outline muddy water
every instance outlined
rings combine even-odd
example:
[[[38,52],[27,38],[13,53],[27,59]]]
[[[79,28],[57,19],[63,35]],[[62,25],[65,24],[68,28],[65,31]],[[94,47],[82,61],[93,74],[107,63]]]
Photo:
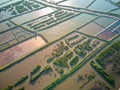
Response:
[[[83,84],[86,79],[84,81],[80,81],[78,82],[77,80],[79,75],[83,75],[84,76],[86,74],[88,74],[95,71],[91,68],[91,67],[89,63],[84,66],[72,76],[70,77],[64,82],[57,86],[54,90],[90,90],[90,87],[91,89],[94,85],[96,80],[102,80],[103,81],[101,77],[95,73],[96,75],[95,79],[92,80],[88,83],[82,88],[80,88],[82,84],[83,86]],[[108,84],[106,82],[105,83],[108,87]]]
[[[46,65],[46,61],[49,56],[50,56],[52,51],[55,47],[55,45],[51,45],[50,47],[43,50],[44,51],[39,52],[28,58],[22,62],[12,67],[8,70],[5,72],[0,73],[0,88],[3,88],[9,85],[10,84],[14,84],[16,80],[17,82],[22,76],[26,75],[30,75],[30,73],[33,69],[35,66],[40,65],[41,67],[41,71]],[[25,84],[24,82],[24,85],[26,89],[24,90],[41,90],[41,88],[42,88],[54,81],[54,77],[55,77],[54,73],[51,73],[51,74],[43,76],[42,78],[39,78],[35,84],[29,84],[29,80],[30,80],[29,78],[28,80]],[[51,64],[52,68],[54,67]],[[28,43],[27,45],[29,45]]]
[[[35,38],[34,36],[33,38],[26,41],[11,48],[5,51],[1,52],[0,53],[0,58],[1,56],[0,61],[0,67],[5,66],[7,64],[8,64],[17,59],[30,52],[36,49],[45,45],[46,45],[46,43],[41,37],[37,37]]]
[[[102,30],[103,30],[103,27],[100,26],[92,22],[92,23],[89,24],[77,31],[79,31],[83,33],[94,36]]]
[[[7,32],[6,32],[2,34],[0,34],[0,44],[7,42],[15,38],[13,34],[9,31]]]

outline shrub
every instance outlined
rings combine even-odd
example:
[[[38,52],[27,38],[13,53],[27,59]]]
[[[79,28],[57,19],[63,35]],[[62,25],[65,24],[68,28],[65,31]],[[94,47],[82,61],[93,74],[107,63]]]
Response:
[[[52,62],[54,59],[54,57],[49,57],[47,60],[48,63]]]
[[[9,86],[3,89],[4,90],[12,90],[13,88],[12,84],[11,86],[10,84]]]
[[[103,77],[108,83],[114,87],[115,86],[115,82],[114,78],[107,73],[101,68],[96,65],[94,61],[91,61],[90,65]]]
[[[15,87],[22,83],[28,79],[28,75],[27,75],[23,77],[19,80],[19,81],[14,84]]]
[[[37,66],[31,71],[31,75],[35,74],[36,72],[40,70],[41,66],[39,65]]]
[[[77,56],[75,56],[70,63],[71,66],[73,66],[79,61],[79,57]]]

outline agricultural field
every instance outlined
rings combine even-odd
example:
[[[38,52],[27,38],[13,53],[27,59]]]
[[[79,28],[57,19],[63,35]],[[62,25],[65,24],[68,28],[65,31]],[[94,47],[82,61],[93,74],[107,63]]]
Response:
[[[37,3],[30,1],[24,0],[26,1],[22,0],[17,0],[13,1],[14,0],[10,1],[5,1],[9,3],[11,4],[9,4],[6,6],[0,8],[0,22],[4,21],[6,19],[20,15],[24,13],[29,12],[34,10],[39,9],[44,7],[44,5],[41,5]],[[12,3],[10,3],[11,1]]]
[[[0,0],[0,90],[119,90],[120,88],[120,0]]]
[[[101,41],[95,38],[88,37],[79,33],[75,32],[73,32],[73,33],[64,38],[59,41],[54,43],[54,44],[47,47],[46,48],[46,49],[41,51],[34,55],[33,55],[29,58],[28,58],[23,62],[19,64],[21,66],[15,66],[17,67],[12,69],[14,69],[15,73],[13,73],[13,74],[17,73],[16,68],[22,68],[24,66],[28,63],[31,65],[27,67],[28,69],[26,70],[30,72],[26,73],[28,75],[33,70],[31,69],[37,65],[40,65],[41,69],[45,66],[47,65],[52,68],[52,71],[50,72],[50,76],[49,73],[45,75],[45,76],[41,74],[42,71],[35,70],[35,74],[32,74],[33,77],[32,78],[30,74],[29,79],[31,80],[25,81],[28,82],[30,81],[31,84],[30,85],[26,83],[25,85],[27,90],[28,89],[31,88],[36,89],[41,83],[41,77],[43,81],[42,82],[44,82],[49,79],[51,81],[49,82],[43,83],[41,87],[38,88],[45,88],[42,86],[46,86],[44,85],[49,84],[57,78],[58,78],[63,75],[69,72],[73,68],[83,61],[84,61],[84,57],[85,58],[101,46],[106,42],[102,41]],[[16,79],[10,80],[11,77],[8,77],[7,80],[9,79],[11,83],[16,81]],[[34,86],[36,87],[33,87],[32,83],[39,83]],[[2,73],[0,77],[4,77],[3,78],[6,76],[3,76]],[[17,74],[15,78],[17,78],[19,77]],[[9,72],[10,73],[12,73],[11,69]],[[86,46],[82,46],[85,44],[86,44]],[[49,50],[51,52],[46,52]],[[4,84],[0,85],[3,86],[4,86]],[[26,71],[25,68],[24,70]],[[6,74],[7,76],[7,71]],[[34,62],[33,60],[34,58]],[[48,77],[49,75],[50,77]],[[5,80],[4,82],[6,82]],[[83,51],[80,51],[81,50]],[[1,79],[2,81],[2,78]]]
[[[81,89],[79,90],[118,90],[120,86],[119,87],[120,81],[120,77],[119,73],[120,75],[119,68],[119,53],[120,55],[119,51],[120,43],[119,39],[120,41],[120,35],[118,38],[114,40],[115,41],[110,44],[112,45],[108,45],[103,51],[100,51],[100,54],[97,55],[89,60],[87,64],[81,64],[85,66],[84,67],[80,66],[82,67],[79,66],[80,69],[73,73],[75,74],[64,82],[57,86],[56,86],[54,90],[61,90],[66,89],[73,90],[73,89],[77,90]]]
[[[15,24],[9,21],[4,21],[6,22],[0,23],[0,33],[6,32],[6,31],[11,29],[15,27]]]
[[[32,37],[33,37],[33,35],[22,28],[18,27],[16,28],[15,28],[0,35],[0,51],[1,51],[14,45],[23,41]]]

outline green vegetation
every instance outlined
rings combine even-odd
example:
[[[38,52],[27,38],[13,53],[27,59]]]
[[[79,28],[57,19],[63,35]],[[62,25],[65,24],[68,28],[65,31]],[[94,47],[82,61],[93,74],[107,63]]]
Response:
[[[118,1],[117,4],[120,5],[120,1]]]
[[[52,18],[51,18],[47,20],[46,23],[48,25],[53,23],[57,21]]]
[[[54,90],[52,89],[60,83],[64,81],[68,76],[68,74],[63,75],[61,78],[60,78],[55,81],[45,88],[42,90]]]
[[[55,67],[55,70],[61,75],[65,74],[64,73],[64,72],[63,68],[61,68]]]
[[[96,61],[103,67],[105,67],[105,62],[106,60],[105,59],[115,54],[115,50],[112,48],[113,46],[112,44],[112,47],[111,47],[108,48],[103,51],[96,57]],[[114,46],[115,47],[115,44]]]
[[[59,11],[61,12],[57,12],[55,15],[56,17],[60,17],[64,15],[65,14],[67,14],[67,12],[63,11]]]
[[[29,1],[25,1],[24,0],[23,5],[32,10],[33,9],[32,6],[34,3],[28,2]]]
[[[64,46],[64,50],[67,50],[65,51],[69,50],[68,46]]]
[[[36,75],[35,74],[32,78],[31,76],[30,83],[35,81],[41,76],[44,74],[46,74],[52,71],[52,68],[50,66],[46,66],[43,70]]]
[[[17,90],[26,90],[24,89],[26,88],[22,87]]]
[[[68,49],[66,46],[65,47],[63,42],[59,42],[61,43],[57,44],[57,48],[53,50],[52,55],[54,57],[58,57],[62,55],[64,51],[65,48],[67,50]]]
[[[65,40],[66,44],[71,47],[79,43],[85,39],[86,37],[83,36],[83,37],[79,39],[79,35],[75,35],[70,37],[66,39]],[[77,39],[77,40],[76,41],[76,39]],[[71,41],[72,41],[72,42],[71,43]]]
[[[82,57],[86,57],[85,56],[87,53],[88,52],[92,51],[93,47],[92,49],[92,45],[91,47],[90,44],[92,39],[88,39],[87,41],[83,43],[78,45],[74,48],[74,52],[80,56]]]
[[[31,6],[35,7],[33,8],[37,8],[41,7],[37,4]]]
[[[16,5],[16,9],[18,13],[22,13],[26,11],[27,11],[29,10],[22,5],[18,5],[17,7]]]
[[[59,73],[62,75],[64,72],[65,71],[61,68],[60,67]]]
[[[91,74],[87,76],[88,81],[90,81],[95,78],[95,75],[93,74]]]
[[[56,16],[57,20],[61,20],[65,18],[67,18],[74,15],[74,13],[66,13],[68,12],[65,13],[62,15],[58,17],[57,18]]]
[[[86,49],[88,51],[92,51],[93,48],[91,46],[87,46]]]
[[[17,13],[18,12],[14,11],[13,10],[12,15],[16,15]]]
[[[65,80],[75,72],[78,70],[80,70],[78,69],[82,66],[79,64],[76,66],[70,71],[66,74],[65,74],[53,82],[45,88],[42,90],[54,90],[52,89],[61,83]],[[89,82],[90,80],[95,78],[95,75],[91,74],[92,75],[88,76]]]
[[[43,47],[36,50],[31,53],[29,53],[29,54],[24,56],[18,60],[16,60],[16,61],[9,64],[1,68],[0,67],[0,72],[1,72],[8,69],[16,64],[21,62],[30,56],[36,53],[37,52],[42,50],[51,45],[55,42],[57,42],[55,41],[53,42],[52,42]]]
[[[50,27],[60,23],[61,22],[62,22],[68,19],[69,18],[73,17],[74,15],[75,17],[75,13],[73,13],[65,11],[67,13],[63,13],[65,14],[61,16],[62,15],[58,16],[58,14],[56,17],[56,13],[59,13],[57,12],[47,15],[49,16],[49,18],[39,23],[33,25],[31,24],[30,26],[28,25],[30,28],[37,29],[42,29],[42,30]],[[39,6],[37,5],[33,5],[31,6],[36,8]],[[55,16],[54,18],[52,17]]]
[[[92,46],[95,47],[100,43],[98,40],[94,40],[96,41],[93,41]]]
[[[119,78],[120,74],[119,68],[120,62],[120,49],[119,51],[120,47],[119,41],[114,42],[111,46],[110,46],[99,54],[96,58],[96,62],[100,65],[105,69],[106,69],[107,65],[112,65],[112,67],[110,69],[109,73],[111,73],[111,72],[115,74],[113,75],[117,75]]]
[[[68,67],[67,61],[68,59],[64,57],[59,57],[61,58],[57,58],[54,62],[55,65],[61,66]]]
[[[95,85],[90,88],[90,90],[111,90],[103,81],[99,80],[95,81],[94,85],[95,83]]]
[[[114,78],[107,73],[101,68],[97,66],[98,65],[94,63],[96,62],[92,61],[91,60],[90,65],[103,77],[111,86],[115,87],[115,82]]]
[[[54,57],[58,57],[63,54],[63,50],[60,50],[60,49],[54,53],[53,54]]]
[[[79,39],[74,41],[71,43],[69,44],[72,46],[73,46],[81,42],[85,39],[87,38],[83,36],[83,37]]]
[[[120,51],[120,45],[119,41],[115,42],[114,42],[111,47],[118,51]]]
[[[11,12],[10,13],[9,17],[7,14],[7,17],[3,18],[2,21],[0,21],[1,22],[5,21],[3,20],[8,20],[10,18],[14,18],[12,17],[18,16],[22,14],[27,12],[31,12],[33,10],[43,8],[44,6],[42,3],[38,4],[37,2],[26,0],[21,0],[17,1],[15,0],[15,3],[10,4],[1,8],[0,9],[1,13],[3,11],[7,12]],[[7,13],[3,14],[4,15]],[[6,1],[6,3],[7,3],[7,2]]]
[[[68,59],[72,57],[73,56],[73,52],[71,51],[67,51],[64,55],[64,57],[68,58]]]
[[[78,76],[78,82],[83,81],[82,86],[81,84],[80,89],[87,85],[88,83],[94,79],[95,79],[96,76],[94,72],[90,72],[92,73],[88,73],[83,76],[81,75]]]
[[[36,66],[33,70],[32,72],[31,70],[31,75],[32,75],[39,71],[41,67],[39,64],[38,66]]]
[[[73,56],[73,52],[71,51],[69,51],[65,53],[64,56],[57,58],[54,62],[55,65],[61,66],[68,67],[68,65],[67,61]]]
[[[42,71],[42,73],[46,73],[53,70],[52,69],[50,66],[46,66]]]
[[[88,60],[92,58],[94,54],[95,56],[96,54],[96,53],[100,51],[102,47],[102,49],[107,45],[105,44],[100,47],[101,48],[96,49],[94,53],[89,54],[88,57],[84,58],[84,60],[80,63],[77,65],[67,73],[62,76],[53,82],[42,90],[52,90],[58,85],[68,78],[68,77],[72,75],[82,67],[87,61]]]
[[[54,59],[54,57],[49,57],[47,60],[48,63],[52,62]]]
[[[4,90],[12,90],[13,88],[12,84],[11,86],[10,84],[9,86],[3,89]]]
[[[69,41],[73,40],[79,37],[79,35],[73,35],[75,36],[70,36],[72,37],[68,38],[68,42]]]
[[[91,48],[90,44],[92,40],[93,39],[88,39],[87,41],[82,44],[83,45],[83,49],[89,51],[93,50],[92,49],[92,46]]]
[[[44,25],[46,24],[41,24],[43,23],[39,24],[38,26],[33,26],[29,28],[33,28],[34,30],[39,29],[46,26]]]
[[[106,60],[104,59],[108,57],[113,54],[114,54],[113,50],[111,53],[111,50],[107,52],[106,53],[107,50],[103,52],[98,56],[96,57],[96,61],[103,67],[105,67],[105,62],[102,60]],[[108,50],[109,50],[109,49],[108,48]],[[110,53],[109,54],[109,52],[110,52]]]
[[[79,61],[79,57],[77,56],[75,56],[70,63],[71,66],[73,66]]]
[[[15,87],[26,81],[28,79],[28,75],[27,75],[23,77],[19,80],[19,81],[14,84],[14,88]]]
[[[84,50],[81,50],[77,48],[79,47],[75,47],[74,50],[75,53],[82,57],[86,57],[84,56],[88,53]]]

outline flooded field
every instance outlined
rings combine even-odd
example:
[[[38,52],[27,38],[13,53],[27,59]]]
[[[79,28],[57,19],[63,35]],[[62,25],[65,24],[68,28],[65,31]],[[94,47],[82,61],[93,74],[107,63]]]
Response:
[[[85,4],[84,0],[68,0],[66,1],[65,1],[59,4],[60,5],[68,6],[72,7],[83,8],[87,8],[85,7],[89,6],[89,4],[90,4],[95,0],[87,0],[87,1]]]
[[[120,1],[120,0],[110,0],[116,3]]]
[[[10,21],[6,21],[1,23],[0,24],[0,32],[2,32],[10,29],[16,26],[11,22]]]
[[[36,37],[34,37],[20,44],[10,48],[9,49],[2,52],[0,52],[0,58],[1,56],[0,61],[0,67],[2,67],[12,62],[14,62],[14,60],[18,60],[19,59],[23,56],[26,55],[31,52],[34,51],[34,50],[39,48],[45,45],[46,45],[46,43],[42,38],[38,36],[39,37],[34,38]]]
[[[20,25],[24,23],[32,20],[43,16],[48,14],[54,12],[56,9],[49,7],[48,7],[35,11],[22,15],[12,19],[10,20],[12,21],[18,25]]]
[[[120,36],[119,38],[120,30],[120,0],[0,0],[0,90],[118,90],[120,83],[120,51]]]
[[[3,0],[5,1],[1,0],[0,0],[0,4],[2,4],[6,2],[9,2],[11,0]]]
[[[115,35],[115,34],[108,30],[105,31],[99,35],[97,36],[100,38],[107,40],[111,40]]]
[[[11,31],[7,31],[9,32],[5,32],[4,34],[0,34],[0,44],[7,42],[15,38],[13,34],[12,35]]]
[[[97,19],[94,21],[103,27],[105,27],[105,28],[110,25],[116,21],[116,19],[109,18],[105,17],[101,17]]]
[[[16,44],[27,39],[28,39],[33,36],[33,34],[27,31],[20,27],[16,27],[18,28],[15,28],[2,34],[0,34],[0,50],[3,50],[8,48],[11,47],[11,46]]]
[[[118,69],[113,67],[114,65],[111,64],[113,63],[105,62],[108,63],[104,65],[106,65],[105,69],[102,65],[102,69],[103,67],[105,71],[106,69],[106,73],[108,73],[112,76],[113,76],[116,83],[116,86],[114,87],[113,88],[111,84],[104,79],[103,78],[99,73],[98,75],[98,72],[92,67],[91,66],[90,62],[94,61],[92,60],[97,61],[95,57],[99,56],[97,54],[96,56],[90,59],[87,64],[83,64],[84,67],[80,67],[80,69],[73,74],[75,75],[70,75],[72,76],[68,77],[68,79],[60,84],[61,85],[56,86],[54,90],[68,90],[66,89],[71,90],[99,90],[97,89],[104,90],[118,90],[120,86],[117,84],[120,84],[120,76],[118,76],[114,73],[111,72],[115,72],[113,71]],[[89,80],[90,79],[88,79],[89,75],[91,75],[94,77]],[[99,64],[101,63],[96,62],[96,66],[97,64],[99,68],[101,65]],[[113,43],[120,39],[120,37],[116,38],[114,42]],[[108,44],[110,45],[105,48],[107,48],[113,44],[111,43],[112,44]],[[110,69],[113,68],[114,68],[114,70]],[[102,52],[104,51],[100,51],[100,53]],[[118,51],[117,49],[116,53]],[[105,58],[105,60],[104,63],[106,60]]]
[[[119,14],[120,16],[120,9],[116,9],[118,10],[111,11],[112,13]]]
[[[103,80],[100,78],[102,77],[96,76],[98,74],[94,73],[94,71],[89,64],[89,63],[84,66],[85,67],[80,68],[80,70],[76,72],[75,72],[74,76],[68,77],[68,79],[64,82],[57,86],[54,90],[93,90],[91,88],[94,86],[95,82],[95,81],[99,80],[99,81]],[[86,77],[90,74],[92,73],[95,74],[95,78],[89,82],[87,82],[87,78],[84,77]],[[103,84],[110,87],[108,84],[103,81],[105,84]]]
[[[8,85],[9,85],[9,83],[13,83],[18,80],[21,76],[25,75],[29,75],[29,78],[30,76],[31,78],[30,73],[35,66],[40,65],[42,70],[46,65],[49,65],[52,69],[53,71],[50,73],[46,75],[44,75],[38,78],[38,80],[36,80],[33,84],[29,83],[29,80],[24,83],[26,90],[37,90],[42,89],[44,88],[57,79],[60,78],[61,74],[56,71],[57,70],[55,69],[60,67],[56,67],[53,62],[49,63],[47,61],[48,58],[52,56],[54,51],[58,48],[62,41],[64,45],[61,47],[66,46],[67,46],[67,43],[65,43],[65,39],[70,38],[76,35],[77,35],[81,36],[79,38],[74,40],[74,39],[69,43],[80,41],[78,40],[83,38],[83,35],[82,35],[78,33],[74,33],[70,35],[66,38],[62,39],[62,40],[52,44],[53,45],[48,46],[43,50],[39,52],[34,54],[35,55],[32,55],[24,60],[25,61],[15,65],[9,69],[5,72],[0,75],[0,80],[3,81],[0,85],[1,88],[3,88]],[[21,52],[23,53],[24,48],[18,47],[18,53],[16,50],[15,56],[18,56],[20,53]],[[69,72],[72,68],[70,65],[69,68],[63,67],[64,73],[65,74]],[[24,49],[27,51],[33,46],[33,43],[30,48],[30,45],[29,43],[26,44],[24,47],[28,47]],[[100,42],[98,46],[97,44],[97,47],[93,48],[93,51],[100,47],[103,43],[104,42]],[[90,37],[86,37],[86,39],[79,43],[83,43],[86,42],[89,38]],[[93,38],[91,42],[91,45],[97,40]],[[83,59],[84,58],[80,58],[79,62],[77,64],[81,62]],[[65,50],[62,56],[66,53],[69,52]],[[68,63],[70,63],[72,59],[70,59]],[[77,55],[74,52],[73,56]],[[12,75],[8,76],[7,75],[8,73]],[[87,53],[88,56],[91,52],[88,52],[90,53]],[[73,48],[69,49],[70,51],[74,49],[71,49]],[[27,67],[25,68],[23,70],[23,67]],[[58,57],[60,56],[56,57],[56,60]],[[7,77],[7,79],[4,78]],[[74,48],[76,45],[75,43],[75,45]],[[8,83],[4,83],[7,82],[8,82]],[[19,76],[18,74],[19,72]],[[14,79],[11,79],[12,78]]]
[[[52,45],[48,48],[47,48],[44,50],[28,58],[23,62],[19,63],[19,64],[14,66],[6,72],[5,72],[1,74],[0,75],[0,81],[2,81],[2,83],[0,83],[0,88],[3,88],[7,86],[5,85],[9,85],[11,83],[15,83],[15,81],[16,81],[21,77],[26,74],[27,75],[29,75],[32,70],[35,66],[40,65],[41,67],[42,68],[46,66],[46,59],[51,55],[52,51],[53,50],[55,45]],[[42,41],[44,40],[40,41],[42,39],[38,37],[38,40],[35,40],[35,38],[32,39],[32,41],[28,41],[25,43],[24,41],[23,45],[25,45],[24,47],[20,47],[18,52],[16,52],[16,55],[18,55],[21,51],[25,49],[25,51],[29,51],[28,50],[33,48],[36,49],[34,48],[35,46],[39,47],[42,46],[42,42],[44,46],[45,43]],[[48,80],[48,77],[47,79],[46,78],[44,82],[47,80],[47,81],[49,81],[51,82],[41,83],[42,79],[39,79],[41,80],[39,84],[38,81],[39,83],[39,80],[35,83],[37,84],[29,84],[29,81],[26,83],[25,84],[27,90],[36,90],[36,89],[38,90],[44,87],[42,86],[48,84],[46,83],[51,83],[53,81],[54,81],[53,79],[52,81],[50,80],[51,76]],[[13,49],[11,52],[12,54]],[[7,79],[4,78],[7,77]],[[35,43],[32,42],[34,41]],[[40,44],[35,44],[38,43]],[[24,53],[23,51],[22,53]],[[5,55],[7,55],[6,53]],[[34,47],[33,46],[34,44]]]
[[[43,30],[47,29],[56,25],[62,22],[64,22],[69,19],[79,14],[80,13],[65,10],[58,10],[60,11],[56,11],[47,15],[44,16],[36,19],[27,23],[22,25],[24,27],[30,30],[31,31],[35,31],[39,32]]]
[[[69,33],[86,24],[95,19],[97,16],[93,15],[89,15],[89,14],[84,13],[82,14],[81,14],[73,18],[62,23],[58,25],[45,30],[40,32],[40,34],[42,34],[47,40],[51,42],[52,41],[56,40],[61,37],[67,34],[68,33]]]
[[[24,0],[12,0],[11,2],[11,0],[7,2],[1,5],[2,6],[3,5],[4,7],[1,7],[0,10],[0,22],[4,22],[2,21],[6,20],[10,18],[13,18],[17,16],[19,16],[26,13],[36,10],[40,9],[44,7],[44,5],[36,3],[32,1],[26,0],[28,1]]]
[[[21,1],[22,0],[0,0],[0,8],[4,7],[11,4]]]
[[[82,28],[77,31],[90,35],[94,36],[99,32],[104,29],[103,28],[103,27],[100,26],[93,22],[92,22],[88,24]]]
[[[105,0],[97,0],[89,7],[88,8],[88,9],[96,11],[107,12],[113,9],[118,8]]]

